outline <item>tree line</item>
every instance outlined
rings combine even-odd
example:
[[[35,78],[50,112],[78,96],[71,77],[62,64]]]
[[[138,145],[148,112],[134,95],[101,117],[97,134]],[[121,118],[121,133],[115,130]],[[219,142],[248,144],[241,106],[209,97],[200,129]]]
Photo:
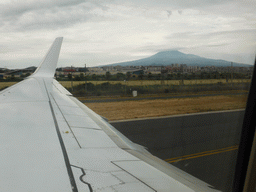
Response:
[[[72,80],[77,81],[114,81],[135,80],[183,80],[204,79],[250,79],[252,74],[248,73],[240,73],[222,72],[224,73],[216,72],[210,72],[188,73],[171,73],[167,74],[165,73],[153,74],[151,73],[145,74],[142,72],[138,74],[133,74],[130,72],[125,73],[127,74],[121,73],[112,74],[109,72],[104,73],[106,74],[99,75],[95,74],[91,74],[85,75],[84,73],[80,73],[80,75],[72,75],[70,72],[66,78],[63,74],[55,78],[60,81],[62,81],[68,80],[68,81]]]
[[[153,74],[151,73],[145,74],[142,72],[138,74],[133,74],[130,72],[125,73],[127,74],[121,73],[111,74],[110,72],[106,72],[106,73],[101,75],[93,74],[86,74],[81,72],[79,75],[74,75],[70,72],[66,77],[65,75],[61,75],[55,76],[58,81],[72,81],[70,80],[77,81],[108,81],[141,80],[183,80],[204,79],[238,79],[248,79],[252,78],[250,73],[234,72],[236,73],[226,72],[221,73],[219,72],[208,72],[186,73],[180,73],[182,72],[174,73],[165,73]],[[20,81],[29,76],[31,74],[29,73],[25,73],[27,74],[23,74],[19,77],[16,77],[12,75],[4,79],[4,78],[0,79],[0,81]]]

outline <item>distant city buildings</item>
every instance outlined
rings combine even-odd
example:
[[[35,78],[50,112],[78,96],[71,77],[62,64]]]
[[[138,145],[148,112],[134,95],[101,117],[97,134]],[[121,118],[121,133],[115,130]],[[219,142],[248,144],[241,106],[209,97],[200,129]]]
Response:
[[[105,75],[107,71],[112,75],[119,73],[125,74],[130,73],[131,75],[148,74],[170,74],[181,73],[185,74],[185,73],[189,74],[206,72],[207,73],[211,73],[215,72],[222,73],[230,73],[228,72],[237,73],[251,73],[253,69],[253,66],[249,67],[225,67],[207,66],[203,67],[186,65],[187,64],[173,64],[166,66],[161,66],[157,65],[157,66],[152,65],[146,66],[119,66],[121,65],[113,66],[91,67],[77,67],[73,67],[75,66],[56,68],[56,77],[67,77],[70,73],[73,76],[78,76],[82,74],[85,75]],[[21,69],[11,70],[3,68],[0,68],[0,79],[4,79],[11,76],[20,77],[24,77],[29,75],[33,73],[36,69],[36,67],[27,67],[29,68]]]

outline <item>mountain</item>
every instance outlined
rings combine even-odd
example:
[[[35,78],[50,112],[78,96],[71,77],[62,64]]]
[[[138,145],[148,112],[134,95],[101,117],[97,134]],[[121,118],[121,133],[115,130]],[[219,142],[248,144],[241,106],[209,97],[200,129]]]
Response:
[[[206,58],[191,54],[187,54],[174,50],[176,51],[165,51],[159,52],[156,54],[152,56],[142,59],[131,61],[112,64],[110,65],[114,66],[119,65],[126,66],[130,65],[137,66],[160,65],[182,64],[186,64],[189,66],[194,65],[202,67],[203,66],[217,66],[215,67],[221,66],[225,67],[227,66],[231,66],[231,62],[223,60],[219,60],[211,59]],[[248,67],[252,65],[237,63],[233,63],[233,66],[240,67]]]

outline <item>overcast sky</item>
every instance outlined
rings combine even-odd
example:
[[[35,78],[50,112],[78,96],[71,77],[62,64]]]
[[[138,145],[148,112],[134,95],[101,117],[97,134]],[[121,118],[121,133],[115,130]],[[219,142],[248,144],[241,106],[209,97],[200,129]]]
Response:
[[[15,0],[1,0],[0,5],[0,67],[15,68],[21,68],[31,66],[38,66],[55,38],[60,36],[64,37],[58,66],[82,66],[86,63],[88,67],[125,61],[129,61],[147,57],[163,50],[178,50],[185,53],[190,53],[209,58],[225,60],[244,63],[253,64],[256,51],[256,0],[188,0],[184,1],[176,0],[91,0],[25,0],[21,1]]]

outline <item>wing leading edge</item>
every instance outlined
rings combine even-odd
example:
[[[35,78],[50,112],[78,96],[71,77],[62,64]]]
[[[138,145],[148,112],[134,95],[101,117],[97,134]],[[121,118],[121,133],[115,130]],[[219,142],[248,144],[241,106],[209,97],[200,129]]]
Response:
[[[121,191],[182,191],[186,192],[195,191],[216,191],[207,184],[161,160],[153,156],[142,147],[130,141],[102,118],[76,99],[53,78],[63,38],[57,38],[54,42],[43,61],[34,74],[22,82],[0,92],[0,119],[1,123],[0,146],[2,157],[0,167],[4,174],[0,174],[1,190],[6,191]]]

